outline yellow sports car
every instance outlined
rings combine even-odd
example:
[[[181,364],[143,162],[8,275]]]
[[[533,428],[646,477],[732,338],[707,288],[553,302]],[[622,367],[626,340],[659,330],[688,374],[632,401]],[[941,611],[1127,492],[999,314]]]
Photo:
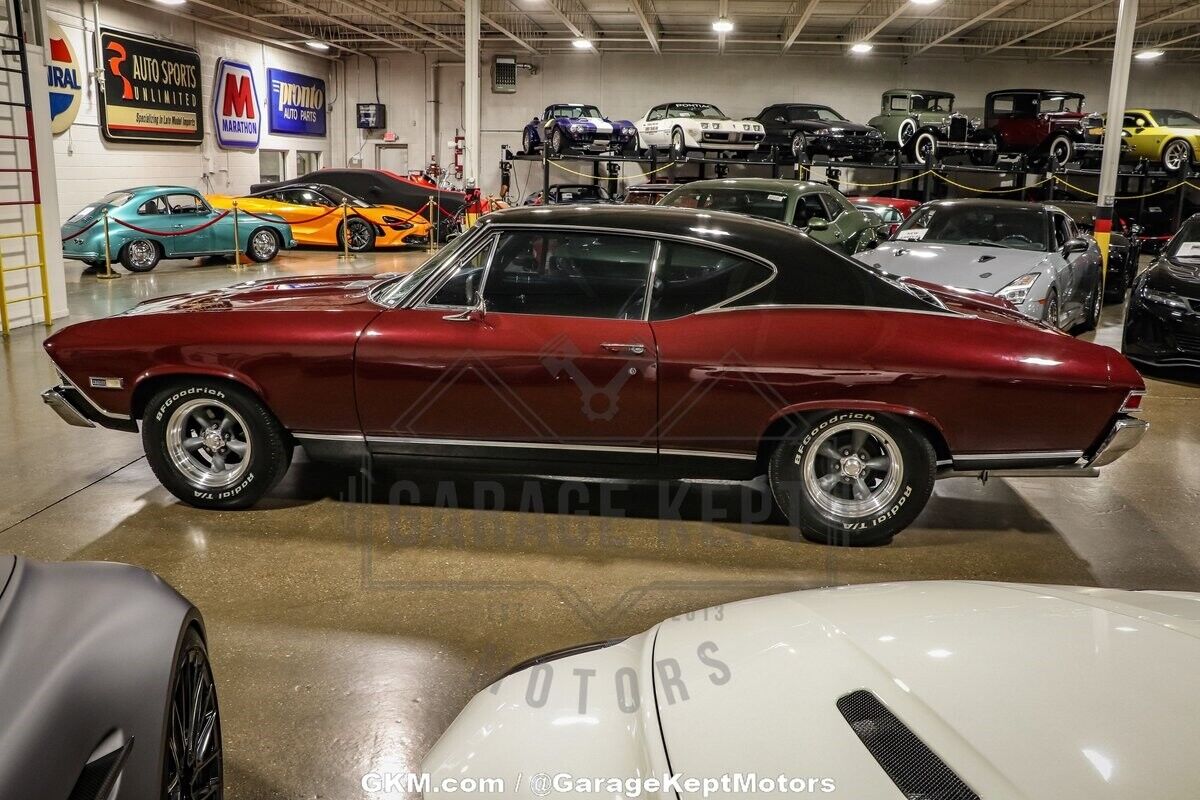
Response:
[[[391,205],[372,205],[329,185],[313,183],[284,186],[237,198],[225,195],[209,195],[206,200],[216,209],[230,209],[236,199],[239,211],[254,214],[271,214],[282,218],[290,224],[294,237],[299,244],[343,246],[343,214],[340,207],[344,200],[348,208],[345,226],[349,232],[349,249],[354,252],[369,251],[377,247],[428,244],[432,226],[426,218],[414,211]]]
[[[1135,159],[1144,158],[1161,165],[1166,172],[1176,174],[1181,173],[1196,162],[1196,155],[1200,150],[1200,118],[1188,112],[1170,109],[1127,109],[1123,116],[1123,136],[1129,147],[1128,156]]]

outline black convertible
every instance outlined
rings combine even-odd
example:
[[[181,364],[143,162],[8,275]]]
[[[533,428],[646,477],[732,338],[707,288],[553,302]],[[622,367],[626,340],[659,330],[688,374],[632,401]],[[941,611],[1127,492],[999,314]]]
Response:
[[[790,152],[793,156],[821,154],[836,158],[852,158],[869,162],[885,146],[882,134],[873,127],[849,121],[829,106],[801,103],[787,103],[768,106],[752,119],[762,124],[766,132],[765,144],[778,146],[781,152]]]

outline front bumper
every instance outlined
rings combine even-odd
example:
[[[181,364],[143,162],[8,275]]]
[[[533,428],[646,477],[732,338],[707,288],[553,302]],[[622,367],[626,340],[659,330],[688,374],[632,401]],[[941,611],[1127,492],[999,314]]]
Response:
[[[884,148],[884,141],[882,137],[860,136],[843,136],[817,135],[809,139],[809,152],[834,156],[858,156],[875,154]]]
[[[1190,301],[1181,297],[1190,306],[1191,310],[1169,307],[1141,296],[1141,286],[1136,286],[1130,296],[1125,324],[1122,352],[1133,361],[1156,366],[1200,367],[1200,301]]]
[[[42,400],[67,424],[79,427],[94,427],[98,425],[106,428],[130,432],[138,432],[137,423],[127,417],[109,416],[102,413],[94,406],[72,385],[60,385],[49,388],[42,393]]]

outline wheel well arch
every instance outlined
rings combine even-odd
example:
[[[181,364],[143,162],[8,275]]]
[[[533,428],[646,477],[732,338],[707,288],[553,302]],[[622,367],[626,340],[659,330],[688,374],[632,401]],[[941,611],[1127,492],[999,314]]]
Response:
[[[131,419],[138,420],[143,416],[150,398],[161,389],[174,383],[191,378],[195,378],[225,383],[248,391],[270,411],[270,406],[266,401],[260,388],[247,378],[228,371],[213,371],[191,368],[178,368],[158,371],[141,376],[136,380],[131,397],[130,408]]]
[[[941,428],[931,417],[911,409],[880,408],[877,404],[847,403],[822,403],[812,407],[790,410],[774,418],[760,436],[756,451],[756,466],[764,472],[775,443],[791,431],[803,426],[808,419],[840,411],[871,411],[907,424],[913,427],[927,439],[933,448],[939,462],[952,459],[952,452]]]
[[[1191,150],[1194,158],[1195,155],[1195,149],[1185,136],[1175,135],[1166,137],[1159,151],[1159,158],[1161,159],[1168,146],[1175,142],[1181,142],[1188,146],[1189,150]]]

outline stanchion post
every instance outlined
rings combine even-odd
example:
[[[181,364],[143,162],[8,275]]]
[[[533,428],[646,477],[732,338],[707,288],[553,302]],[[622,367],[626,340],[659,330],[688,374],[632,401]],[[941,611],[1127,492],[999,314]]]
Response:
[[[241,268],[240,249],[240,238],[238,201],[234,200],[232,204],[233,226],[233,249],[232,253],[233,259],[233,264],[232,269],[239,272]]]
[[[355,258],[355,255],[351,253],[349,244],[350,234],[348,223],[348,205],[344,198],[341,202],[342,226],[343,253],[339,255],[339,258],[347,262]]]
[[[99,279],[108,280],[119,278],[121,276],[112,271],[110,239],[109,232],[109,215],[106,210],[103,215],[104,248],[105,272],[97,276]]]
[[[431,228],[429,240],[429,252],[434,253],[439,230],[437,217],[438,209],[438,205],[432,196],[427,202],[431,224]]]

